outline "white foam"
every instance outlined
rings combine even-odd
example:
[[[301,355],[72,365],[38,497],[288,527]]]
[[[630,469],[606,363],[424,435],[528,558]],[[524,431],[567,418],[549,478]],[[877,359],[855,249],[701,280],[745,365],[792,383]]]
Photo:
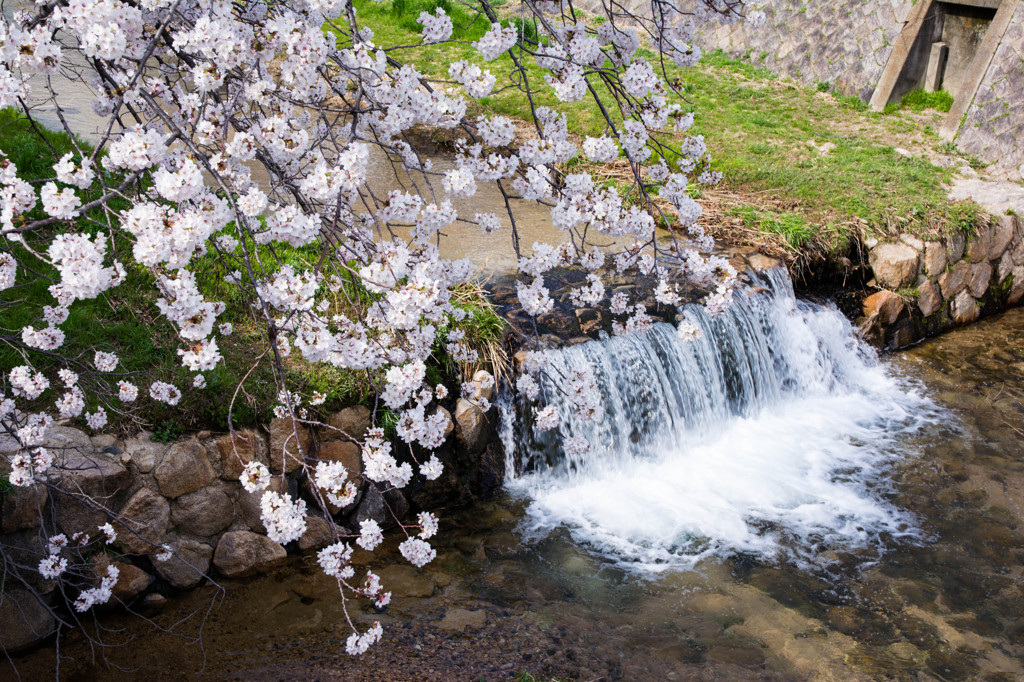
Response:
[[[634,408],[638,401],[619,377],[606,378],[603,388],[618,407],[619,420],[657,423],[656,433],[630,440],[610,423],[592,425],[563,418],[563,428],[578,434],[590,429],[598,446],[584,461],[538,466],[509,483],[510,489],[530,497],[526,527],[538,535],[560,526],[568,527],[575,539],[616,560],[648,570],[691,565],[709,556],[748,552],[768,559],[782,555],[807,561],[826,548],[878,545],[879,534],[914,535],[914,520],[884,499],[884,477],[893,460],[904,455],[901,438],[933,417],[933,407],[910,387],[894,378],[854,338],[848,324],[837,311],[803,304],[796,306],[782,294],[778,300],[738,312],[737,334],[763,335],[766,321],[771,322],[766,349],[744,338],[746,351],[774,359],[760,362],[743,381],[763,382],[765,391],[726,412],[716,405],[713,420],[689,416],[689,427],[679,418],[652,414],[650,403]],[[593,346],[588,350],[569,349],[562,354],[567,366],[622,361],[623,350]],[[665,370],[675,392],[683,381],[691,392],[714,382],[707,377],[694,379],[695,365],[685,363]],[[679,350],[711,357],[712,350]],[[725,392],[720,385],[714,392],[717,402]],[[665,343],[664,333],[660,341],[652,337],[645,344]],[[722,364],[708,360],[700,366]]]

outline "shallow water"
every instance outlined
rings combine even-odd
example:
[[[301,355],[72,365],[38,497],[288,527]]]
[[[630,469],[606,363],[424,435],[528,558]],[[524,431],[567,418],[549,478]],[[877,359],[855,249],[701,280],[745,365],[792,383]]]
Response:
[[[194,634],[213,598],[220,599],[203,626],[204,658],[202,649],[113,615],[104,624],[129,627],[136,640],[106,653],[109,660],[136,672],[120,672],[92,662],[82,639],[64,642],[62,674],[68,679],[128,678],[142,672],[154,679],[204,678],[223,679],[504,679],[524,669],[538,676],[564,675],[574,679],[871,679],[1010,680],[1024,678],[1024,548],[1021,521],[1024,516],[1024,310],[1016,310],[929,342],[885,361],[890,371],[917,380],[946,416],[896,437],[909,454],[888,464],[884,472],[888,485],[877,497],[914,521],[920,538],[898,538],[884,532],[870,546],[830,548],[809,565],[742,552],[702,559],[694,567],[653,574],[628,570],[562,528],[524,542],[525,499],[508,496],[444,516],[436,560],[420,573],[385,554],[373,563],[396,596],[383,615],[356,605],[352,617],[363,626],[379,618],[385,626],[385,641],[360,660],[345,656],[343,614],[330,584],[307,557],[256,581],[226,582],[221,598],[212,586],[192,592],[147,615],[166,626],[196,612],[179,630]],[[26,680],[53,675],[53,649],[39,651],[17,661]]]

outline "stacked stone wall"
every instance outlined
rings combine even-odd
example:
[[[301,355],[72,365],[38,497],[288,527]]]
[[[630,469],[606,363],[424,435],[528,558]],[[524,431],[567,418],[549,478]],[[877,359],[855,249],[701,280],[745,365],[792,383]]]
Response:
[[[496,435],[497,410],[484,411],[475,403],[459,397],[454,403],[454,417],[445,407],[438,407],[446,419],[445,442],[435,453],[445,466],[442,475],[434,481],[418,481],[403,490],[378,488],[364,479],[360,444],[371,424],[370,411],[363,406],[350,406],[330,416],[318,432],[286,419],[274,419],[265,430],[245,429],[226,436],[203,432],[169,443],[155,442],[147,432],[126,440],[110,435],[91,436],[68,426],[52,426],[43,445],[57,455],[49,483],[39,482],[27,487],[14,487],[0,493],[0,543],[8,570],[17,574],[0,598],[0,652],[10,653],[36,645],[52,635],[58,628],[51,609],[63,599],[56,580],[43,578],[34,568],[48,555],[47,538],[61,532],[69,537],[98,538],[100,525],[111,522],[117,539],[92,560],[99,574],[111,563],[120,573],[112,591],[115,602],[154,605],[164,600],[160,593],[192,588],[213,575],[238,579],[270,571],[284,562],[289,552],[309,552],[336,541],[335,533],[358,534],[359,523],[370,518],[386,529],[420,509],[432,509],[465,502],[498,489],[504,481],[504,454]],[[270,489],[308,500],[305,534],[285,547],[267,537],[261,514],[261,494],[248,492],[239,480],[246,464],[256,461],[276,471]],[[345,508],[328,506],[330,519],[320,513],[314,500],[322,496],[300,466],[304,458],[311,467],[318,461],[341,462],[358,488],[354,501]],[[485,381],[481,370],[472,380],[478,384],[476,399],[493,397],[493,381]],[[0,462],[6,461],[2,454],[18,451],[14,441],[0,439]],[[169,558],[162,556],[166,547],[174,553]]]
[[[761,28],[754,30],[742,22],[707,31],[700,37],[704,50],[720,49],[734,57],[748,56],[753,63],[807,84],[828,83],[845,94],[869,99],[880,77],[913,3],[909,0],[867,0],[861,3],[845,0],[776,0],[763,8],[767,19]]]
[[[953,327],[971,323],[980,318],[1019,304],[1024,296],[1024,221],[1012,214],[992,218],[990,224],[969,238],[958,235],[934,241],[924,241],[912,235],[902,235],[897,239],[883,242],[870,238],[864,239],[874,277],[872,285],[880,290],[864,300],[862,317],[857,324],[868,340],[877,346],[892,349],[903,347]]]

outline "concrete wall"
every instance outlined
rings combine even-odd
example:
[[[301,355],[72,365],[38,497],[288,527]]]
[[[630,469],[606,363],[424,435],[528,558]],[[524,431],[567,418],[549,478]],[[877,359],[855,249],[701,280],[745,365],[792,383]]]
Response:
[[[991,164],[994,170],[1019,178],[1024,177],[1024,2],[1017,7],[989,66],[959,128],[955,141],[962,150]]]
[[[982,8],[948,4],[940,2],[935,4],[942,10],[942,24],[941,39],[948,47],[949,53],[942,87],[954,97],[958,96],[965,72],[969,69],[995,14],[995,10],[991,8]]]
[[[754,31],[742,23],[718,28],[702,35],[702,46],[707,50],[721,49],[732,56],[748,55],[753,62],[781,74],[812,85],[825,81],[847,94],[869,99],[881,74],[913,3],[909,0],[866,0],[859,2],[844,0],[773,0],[763,8],[767,16],[764,26]]]
[[[699,38],[704,50],[720,49],[733,57],[748,57],[752,62],[809,85],[824,81],[846,94],[870,99],[915,2],[911,0],[772,0],[763,7],[768,19],[757,31],[742,23],[707,29]],[[955,142],[962,150],[989,163],[997,174],[1020,179],[1024,176],[1024,1],[1018,5],[957,131],[957,120],[946,123],[956,132]],[[903,67],[915,72],[910,79],[901,74],[888,99],[898,99],[905,91],[923,84],[931,43],[942,38],[950,47],[944,89],[958,91],[970,65],[968,52],[978,48],[995,7],[971,8],[935,1]]]

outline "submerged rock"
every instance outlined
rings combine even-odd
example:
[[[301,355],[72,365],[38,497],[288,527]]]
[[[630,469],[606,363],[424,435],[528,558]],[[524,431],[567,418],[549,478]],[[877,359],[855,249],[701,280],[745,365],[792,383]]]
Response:
[[[447,611],[443,619],[439,622],[437,626],[440,630],[449,631],[463,631],[469,629],[478,629],[483,627],[487,621],[486,612],[483,610],[470,610],[459,608],[452,608]]]

